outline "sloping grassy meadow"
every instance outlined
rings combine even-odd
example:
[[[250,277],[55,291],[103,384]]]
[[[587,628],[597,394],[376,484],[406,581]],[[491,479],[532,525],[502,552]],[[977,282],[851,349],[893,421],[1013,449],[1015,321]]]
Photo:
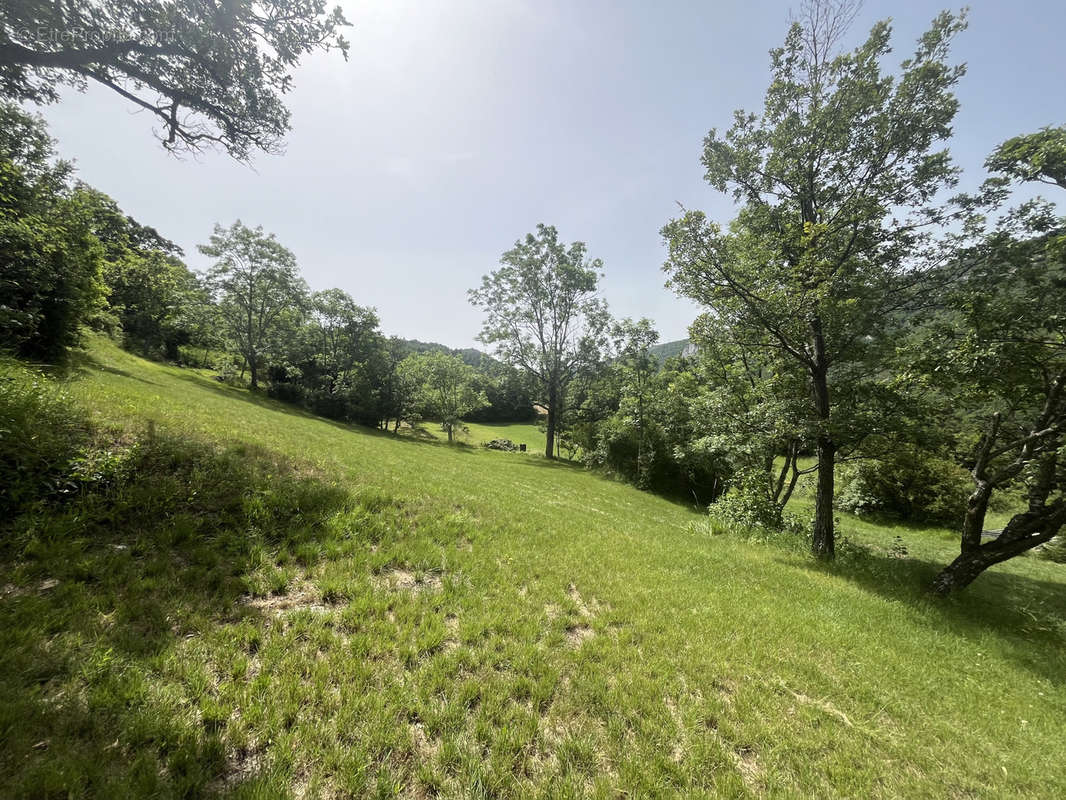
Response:
[[[136,448],[136,473],[121,486],[28,515],[4,531],[0,642],[0,795],[14,797],[550,797],[789,796],[908,797],[1066,796],[1065,576],[1059,566],[1027,557],[993,571],[956,600],[926,599],[920,588],[953,547],[946,534],[843,519],[843,528],[870,548],[821,567],[796,550],[708,534],[697,511],[535,454],[502,453],[344,427],[217,382],[206,373],[149,363],[96,339],[71,380],[71,389],[120,449]],[[893,557],[895,535],[905,538],[910,556]]]

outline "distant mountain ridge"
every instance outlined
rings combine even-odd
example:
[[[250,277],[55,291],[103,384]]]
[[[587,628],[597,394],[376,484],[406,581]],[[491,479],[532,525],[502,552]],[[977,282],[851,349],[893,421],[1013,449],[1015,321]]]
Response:
[[[411,339],[401,339],[402,343],[413,353],[436,352],[443,352],[460,355],[465,363],[475,367],[487,366],[499,362],[494,356],[474,348],[452,348],[438,342],[427,342]],[[679,355],[690,356],[695,354],[695,347],[688,338],[662,343],[653,346],[648,350],[661,362]]]
[[[440,352],[460,355],[465,363],[475,367],[498,362],[494,357],[475,348],[452,348],[437,342],[427,342],[411,339],[401,339],[401,343],[413,353]]]
[[[649,352],[657,357],[660,361],[664,361],[670,358],[681,355],[688,356],[694,355],[696,346],[692,344],[689,339],[683,339],[674,341],[657,344],[650,348]]]

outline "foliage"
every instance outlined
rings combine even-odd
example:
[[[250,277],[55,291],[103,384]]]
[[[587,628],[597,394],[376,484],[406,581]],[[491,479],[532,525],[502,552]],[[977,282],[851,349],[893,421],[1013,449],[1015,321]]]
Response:
[[[1000,144],[986,161],[986,166],[991,172],[1000,173],[1012,179],[1022,181],[1036,181],[1066,189],[1066,125],[1055,128],[1049,127],[1035,133],[1014,137]]]
[[[5,488],[0,495],[0,515],[8,515],[41,499],[57,495],[67,488],[77,461],[90,441],[86,417],[74,404],[65,389],[43,374],[7,358],[0,362],[0,484]]]
[[[180,346],[209,338],[200,322],[208,297],[202,284],[180,259],[181,249],[150,227],[144,226],[124,213],[113,199],[80,181],[75,192],[88,210],[92,232],[103,247],[103,279],[107,293],[108,314],[116,320],[126,345],[150,356],[178,360]]]
[[[837,508],[857,514],[880,513],[896,516],[903,520],[957,527],[964,514],[967,498],[972,488],[969,474],[954,462],[916,449],[905,448],[892,452],[879,460],[866,459],[847,466],[841,479],[842,487],[837,497]]]
[[[939,574],[933,588],[943,595],[964,587],[989,567],[1053,540],[1066,522],[1066,347],[1066,253],[1061,245],[1066,224],[1046,202],[1031,201],[1005,214],[991,233],[967,257],[972,266],[947,297],[946,310],[929,324],[927,337],[917,348],[913,369],[950,397],[957,422],[968,444],[965,463],[974,480],[962,523],[959,556]],[[998,538],[985,543],[981,536],[986,515],[996,494],[1013,489],[1024,495],[1024,509],[1010,517]]]
[[[795,534],[798,540],[805,541],[802,535],[802,526],[797,519],[785,513],[782,505],[775,501],[765,485],[768,475],[762,470],[739,471],[732,479],[732,488],[721,496],[709,507],[708,512],[714,522],[732,531],[763,531],[767,533],[786,532]]]
[[[298,274],[295,258],[291,252],[277,241],[273,234],[265,234],[261,226],[251,230],[238,220],[227,229],[217,224],[208,244],[199,246],[202,253],[218,260],[208,273],[208,284],[217,301],[221,320],[234,347],[244,358],[249,368],[252,388],[257,388],[260,372],[266,359],[279,350],[284,333],[292,329],[296,321],[293,317],[300,312],[307,292],[305,284]]]
[[[71,165],[61,161],[53,163],[53,143],[40,119],[24,114],[15,105],[0,102],[0,297],[0,342],[19,355],[56,362],[79,340],[80,328],[103,308],[104,288],[101,280],[102,250],[92,230],[91,217],[84,197],[70,186]]]
[[[325,0],[241,0],[218,6],[190,0],[101,0],[91,3],[43,3],[32,0],[5,2],[0,13],[0,96],[40,103],[56,102],[62,84],[84,89],[91,81],[113,90],[139,109],[147,110],[163,126],[162,143],[170,150],[196,150],[216,142],[236,158],[247,159],[253,150],[279,151],[290,117],[281,97],[292,88],[292,70],[303,57],[317,51],[340,50],[347,59],[347,43],[338,30],[348,24],[338,6],[329,12]]]

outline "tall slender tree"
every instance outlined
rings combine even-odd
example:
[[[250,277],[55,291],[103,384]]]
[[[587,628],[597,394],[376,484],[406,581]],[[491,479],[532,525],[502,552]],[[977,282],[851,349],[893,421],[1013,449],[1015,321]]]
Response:
[[[896,313],[914,298],[914,286],[927,272],[920,267],[924,249],[950,212],[934,202],[939,191],[953,185],[957,174],[940,143],[949,138],[958,103],[951,91],[964,69],[948,62],[950,42],[965,22],[947,11],[939,15],[895,75],[881,71],[890,50],[891,27],[885,20],[874,25],[864,43],[847,53],[840,46],[857,9],[856,3],[810,0],[790,28],[783,46],[772,52],[772,76],[761,115],[738,110],[725,136],[712,129],[706,138],[702,160],[708,182],[740,203],[739,214],[726,232],[700,212],[688,211],[662,229],[670,252],[665,266],[672,287],[709,307],[724,326],[765,332],[765,344],[804,373],[810,397],[808,412],[819,458],[812,549],[820,557],[834,556],[833,510],[834,468],[841,441],[854,432],[840,412],[878,369],[873,361]]]
[[[501,257],[500,268],[483,278],[481,287],[470,291],[470,302],[486,311],[486,319],[478,340],[495,347],[501,359],[524,370],[539,383],[548,412],[545,456],[553,459],[557,428],[568,387],[582,368],[596,361],[606,342],[609,326],[609,318],[605,302],[597,296],[597,284],[603,264],[601,260],[587,258],[585,243],[575,242],[567,246],[560,242],[555,227],[538,224],[536,234],[529,234]]]

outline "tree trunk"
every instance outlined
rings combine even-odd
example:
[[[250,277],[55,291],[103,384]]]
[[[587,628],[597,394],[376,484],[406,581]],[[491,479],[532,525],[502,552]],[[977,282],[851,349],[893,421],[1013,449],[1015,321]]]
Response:
[[[253,357],[249,359],[250,387],[252,390],[258,388],[258,374],[257,359]]]
[[[554,450],[557,419],[558,391],[553,384],[549,389],[545,456],[550,459],[554,459]]]
[[[818,436],[817,443],[818,466],[812,543],[812,553],[819,558],[832,559],[835,552],[835,542],[833,512],[835,455],[835,447],[828,436]]]
[[[816,440],[818,461],[815,509],[812,537],[812,553],[818,558],[829,559],[834,558],[835,542],[833,512],[834,490],[834,478],[836,447],[828,429],[831,415],[830,397],[827,374],[828,366],[826,362],[825,343],[820,319],[816,316],[810,322],[814,355],[814,365],[811,372],[813,401],[821,428]]]
[[[961,554],[948,566],[943,569],[935,578],[932,587],[932,592],[937,595],[944,596],[968,586],[979,574],[996,562],[990,558],[988,553],[982,553],[983,548],[979,547]]]
[[[965,553],[969,550],[981,547],[981,536],[993,487],[986,480],[978,480],[976,487],[968,498],[961,539],[961,552]]]
[[[448,442],[451,443],[453,442],[453,426],[449,425],[447,428],[448,438]]]
[[[936,576],[931,587],[933,594],[944,596],[966,587],[987,568],[1019,555],[1052,539],[1061,528],[1066,517],[1066,506],[1060,505],[1016,514],[998,537],[985,544],[964,549],[956,559]]]
[[[1052,539],[1066,523],[1066,498],[1060,497],[1050,504],[1046,501],[1055,484],[1058,441],[1054,442],[1038,463],[1035,477],[1028,488],[1028,507],[1026,511],[1014,515],[997,538],[982,544],[981,534],[987,508],[996,481],[983,479],[984,465],[995,434],[995,426],[979,452],[978,465],[974,470],[977,486],[968,501],[961,543],[961,554],[937,575],[931,588],[934,594],[944,596],[967,586],[988,567],[1019,555]]]

